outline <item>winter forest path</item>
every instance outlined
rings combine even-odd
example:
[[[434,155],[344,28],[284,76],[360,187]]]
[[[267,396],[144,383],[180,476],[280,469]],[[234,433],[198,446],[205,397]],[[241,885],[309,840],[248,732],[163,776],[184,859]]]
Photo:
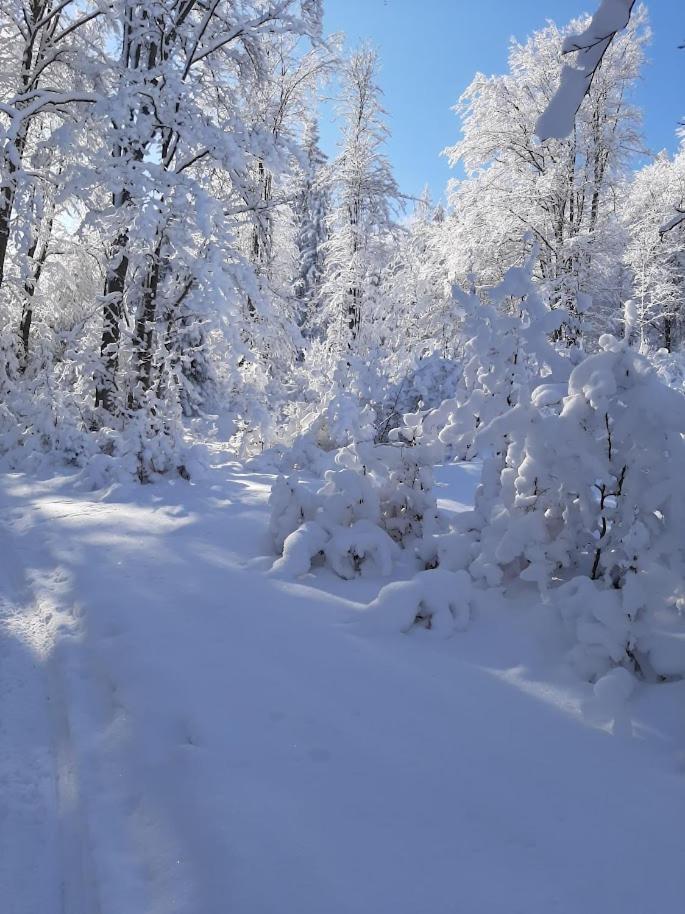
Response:
[[[59,897],[57,775],[49,703],[50,697],[47,673],[42,664],[42,624],[22,572],[21,560],[14,547],[13,539],[0,524],[0,755],[0,889],[3,899],[3,909],[13,914],[25,911],[55,910],[55,901]]]
[[[365,637],[351,623],[385,581],[342,582],[326,572],[294,582],[271,579],[266,501],[270,479],[229,464],[215,467],[196,486],[177,481],[84,494],[67,478],[40,481],[7,475],[0,480],[0,911],[4,914],[390,914],[566,914],[680,909],[683,893],[685,778],[674,760],[683,742],[683,691],[678,684],[642,694],[631,709],[633,737],[587,724],[580,710],[588,689],[558,671],[562,646],[548,607],[483,605],[469,630],[443,642],[426,633]],[[460,506],[472,484],[458,466],[442,473],[446,507]]]

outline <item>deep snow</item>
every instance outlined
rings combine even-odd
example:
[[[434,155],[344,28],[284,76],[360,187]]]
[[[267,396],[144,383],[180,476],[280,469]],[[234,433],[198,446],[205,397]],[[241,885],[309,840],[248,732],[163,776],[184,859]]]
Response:
[[[359,621],[387,579],[342,581],[325,569],[293,583],[267,574],[275,557],[267,534],[269,477],[219,460],[201,483],[173,481],[86,494],[68,477],[40,480],[9,474],[0,480],[0,911],[4,914],[459,914],[622,914],[626,911],[680,912],[685,894],[685,684],[601,688],[597,696],[564,665],[565,640],[553,610],[526,594],[479,601],[468,630],[446,639],[429,630],[377,635]],[[478,474],[473,465],[441,468],[442,508],[455,511],[469,502]]]

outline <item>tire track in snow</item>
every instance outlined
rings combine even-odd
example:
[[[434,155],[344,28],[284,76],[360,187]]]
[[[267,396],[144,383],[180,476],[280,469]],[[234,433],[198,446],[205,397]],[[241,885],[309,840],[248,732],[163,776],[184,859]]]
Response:
[[[43,628],[32,604],[30,592],[10,530],[5,523],[0,523],[0,909],[16,914],[30,914],[35,911],[58,912],[60,902],[58,780],[53,739],[49,689],[41,633]]]
[[[59,887],[57,801],[57,787],[50,727],[49,701],[44,673],[37,658],[16,635],[18,603],[5,592],[0,600],[0,909],[5,914],[29,914],[58,912]]]
[[[15,545],[11,523],[0,521],[0,794],[0,910],[5,914],[100,914],[91,877],[92,871],[65,694],[55,645],[61,626],[54,606],[37,596],[19,549]],[[42,560],[40,545],[32,536],[32,560]]]

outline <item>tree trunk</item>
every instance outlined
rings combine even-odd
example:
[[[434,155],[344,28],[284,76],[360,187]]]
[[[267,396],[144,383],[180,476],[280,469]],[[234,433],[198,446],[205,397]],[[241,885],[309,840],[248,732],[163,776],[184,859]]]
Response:
[[[123,300],[129,261],[126,251],[128,239],[127,233],[122,233],[115,243],[115,254],[106,275],[103,297],[103,325],[100,350],[101,365],[96,378],[96,388],[95,407],[102,407],[110,413],[115,412],[117,386],[116,382],[119,360],[120,327],[123,316]]]
[[[152,367],[154,336],[154,330],[157,313],[157,298],[161,268],[161,255],[163,239],[160,237],[155,247],[145,278],[141,302],[136,322],[134,342],[137,360],[137,379],[144,391],[150,390],[152,381]]]
[[[2,185],[0,189],[0,289],[3,283],[10,233],[10,229],[16,194],[16,175],[24,154],[27,137],[27,127],[23,127],[12,146],[12,154],[6,153],[4,163]]]

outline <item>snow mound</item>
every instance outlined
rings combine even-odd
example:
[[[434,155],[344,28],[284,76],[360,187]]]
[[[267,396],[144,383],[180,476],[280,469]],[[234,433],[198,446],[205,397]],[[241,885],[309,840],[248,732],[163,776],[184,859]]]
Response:
[[[362,631],[374,633],[405,633],[418,625],[445,637],[456,631],[464,631],[470,622],[473,603],[474,589],[470,576],[464,571],[451,572],[437,569],[421,572],[409,581],[393,582],[382,588],[375,600],[370,603],[359,620]]]

